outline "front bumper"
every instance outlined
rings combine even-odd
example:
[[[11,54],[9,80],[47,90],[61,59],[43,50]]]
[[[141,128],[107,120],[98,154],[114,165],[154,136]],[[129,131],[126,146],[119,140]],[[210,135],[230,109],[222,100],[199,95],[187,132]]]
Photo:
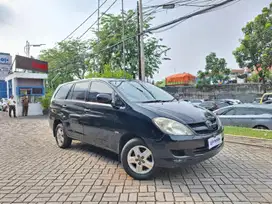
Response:
[[[154,153],[155,164],[159,167],[171,168],[182,167],[193,164],[196,164],[200,162],[208,159],[214,156],[219,153],[222,149],[224,145],[224,135],[223,130],[221,130],[209,135],[195,136],[185,136],[178,138],[173,137],[169,136],[165,136],[161,141],[151,144],[151,148]],[[221,134],[222,136],[222,143],[210,149],[208,147],[208,139],[215,136]]]

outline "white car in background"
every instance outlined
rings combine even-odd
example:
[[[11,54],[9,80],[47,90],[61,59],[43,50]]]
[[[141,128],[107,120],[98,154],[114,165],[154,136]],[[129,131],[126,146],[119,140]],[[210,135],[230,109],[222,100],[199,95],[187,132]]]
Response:
[[[7,111],[8,103],[8,99],[1,99],[0,102],[0,110],[3,111]]]

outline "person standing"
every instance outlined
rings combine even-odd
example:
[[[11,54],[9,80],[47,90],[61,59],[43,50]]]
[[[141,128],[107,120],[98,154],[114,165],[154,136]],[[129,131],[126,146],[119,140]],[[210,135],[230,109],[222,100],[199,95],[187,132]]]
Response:
[[[13,95],[11,96],[10,97],[8,101],[9,113],[9,117],[13,117],[11,115],[12,110],[13,111],[13,115],[15,119],[16,117],[16,109],[15,104],[16,106],[16,101],[14,99]]]
[[[29,103],[28,96],[24,95],[23,99],[22,100],[23,109],[22,110],[22,116],[27,116],[28,115],[28,111]]]

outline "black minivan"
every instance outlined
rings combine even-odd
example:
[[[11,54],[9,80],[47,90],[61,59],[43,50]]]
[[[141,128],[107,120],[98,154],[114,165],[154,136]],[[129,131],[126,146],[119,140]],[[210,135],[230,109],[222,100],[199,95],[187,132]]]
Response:
[[[211,112],[203,108],[194,105],[190,103],[178,100],[163,90],[151,84],[142,81],[121,79],[108,79],[98,78],[70,82],[60,85],[56,90],[51,101],[49,116],[50,125],[57,143],[60,148],[66,148],[70,146],[73,139],[81,141],[113,152],[118,154],[124,168],[127,173],[134,178],[139,180],[151,178],[158,167],[174,168],[197,163],[210,158],[217,154],[223,148],[224,140],[223,128],[219,119]]]

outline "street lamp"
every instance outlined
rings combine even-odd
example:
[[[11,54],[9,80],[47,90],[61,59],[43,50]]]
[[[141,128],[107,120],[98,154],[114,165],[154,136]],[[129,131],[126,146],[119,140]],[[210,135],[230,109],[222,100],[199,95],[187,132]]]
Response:
[[[30,44],[29,41],[26,41],[26,44],[24,48],[24,51],[27,57],[30,57],[30,47],[39,47],[44,45],[46,44]]]

